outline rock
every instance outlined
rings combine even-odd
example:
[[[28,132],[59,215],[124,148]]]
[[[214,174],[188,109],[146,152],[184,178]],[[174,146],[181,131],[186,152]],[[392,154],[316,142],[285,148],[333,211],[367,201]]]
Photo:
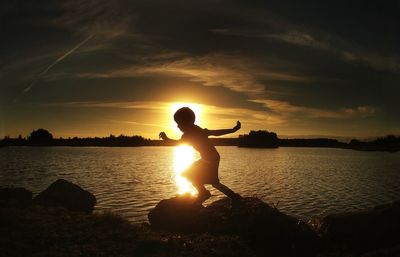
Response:
[[[72,211],[79,211],[87,213],[91,213],[96,203],[96,198],[93,194],[83,189],[77,185],[63,179],[59,179],[53,183],[46,189],[37,195],[34,199],[34,203],[37,204],[50,207],[63,207]]]
[[[334,244],[346,249],[355,250],[353,251],[377,249],[383,247],[387,247],[393,245],[400,244],[400,201],[397,201],[390,204],[381,205],[369,210],[347,213],[335,214],[326,216],[322,221],[320,231],[324,239],[328,240]]]
[[[219,230],[231,231],[242,236],[247,239],[253,244],[264,254],[271,252],[278,254],[300,256],[313,256],[315,250],[320,239],[313,230],[304,222],[293,217],[287,215],[274,208],[257,198],[247,197],[242,200],[242,204],[234,208],[231,207],[230,200],[226,198],[212,203],[207,209],[222,216],[224,221],[221,224],[225,227]]]
[[[246,239],[258,249],[263,254],[267,252],[273,252],[277,254],[291,254],[295,253],[296,256],[313,256],[313,252],[319,240],[318,236],[314,232],[308,225],[297,219],[284,214],[259,199],[250,197],[243,198],[240,205],[232,207],[229,199],[225,198],[217,201],[211,204],[207,207],[193,203],[193,198],[183,197],[176,197],[160,201],[154,209],[150,211],[148,217],[152,227],[172,231],[204,232],[228,234],[236,234]]]
[[[195,203],[195,198],[185,195],[183,196],[179,196],[172,198],[163,200],[158,203],[154,209],[149,211],[148,218],[153,228],[166,230],[171,231],[188,231],[193,232],[204,231],[205,229],[204,225],[208,217],[207,213],[206,208],[199,204]]]
[[[16,187],[12,187],[10,188],[0,188],[0,202],[2,206],[6,206],[23,207],[29,206],[32,202],[32,192],[24,188]]]

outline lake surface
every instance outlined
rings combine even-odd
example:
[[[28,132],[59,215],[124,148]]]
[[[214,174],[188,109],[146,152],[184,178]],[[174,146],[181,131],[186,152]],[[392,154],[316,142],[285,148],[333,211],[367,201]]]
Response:
[[[281,211],[307,220],[313,217],[339,212],[359,210],[400,199],[400,153],[372,152],[365,152],[343,149],[319,148],[297,148],[283,147],[276,149],[254,149],[231,147],[216,147],[221,154],[220,181],[244,196],[257,196],[268,203],[276,205]],[[177,174],[198,157],[197,153],[186,147],[131,147],[121,148],[99,147],[11,147],[0,149],[0,186],[19,186],[27,188],[36,194],[43,190],[58,178],[65,178],[92,192],[97,198],[96,211],[112,211],[120,214],[133,222],[147,221],[148,210],[154,207],[160,200],[175,196],[180,192],[190,190],[190,185]],[[211,190],[214,196],[205,203],[206,205],[222,197],[221,193]]]

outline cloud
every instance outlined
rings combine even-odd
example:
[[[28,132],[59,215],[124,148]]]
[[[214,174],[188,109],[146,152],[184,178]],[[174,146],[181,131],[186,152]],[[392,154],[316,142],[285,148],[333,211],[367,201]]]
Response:
[[[166,128],[164,127],[166,126],[157,124],[149,123],[145,123],[133,121],[121,120],[109,120],[109,122],[113,123],[128,124],[144,126],[154,127],[161,128]]]
[[[296,126],[303,117],[305,124],[323,120],[327,123],[345,119],[349,124],[351,118],[373,119],[378,126],[384,121],[398,127],[399,91],[400,76],[399,67],[400,59],[397,8],[378,10],[366,3],[353,9],[339,7],[333,3],[291,3],[292,8],[287,8],[287,4],[264,1],[158,1],[110,1],[102,0],[54,1],[44,0],[39,2],[21,1],[7,3],[2,34],[4,38],[0,52],[2,59],[0,70],[1,105],[8,106],[20,105],[61,104],[75,112],[92,108],[107,108],[122,112],[146,110],[152,106],[140,102],[176,101],[188,99],[223,109],[223,113],[216,109],[216,113],[230,121],[238,114],[259,127],[266,121],[275,124]],[[23,95],[17,104],[11,101],[24,90],[30,93]],[[39,83],[32,89],[29,85],[42,72]],[[88,42],[77,49],[71,49],[89,38]]]
[[[237,92],[239,92],[254,96],[264,94],[265,90],[265,85],[258,80],[265,79],[284,81],[309,81],[313,79],[296,74],[293,74],[256,65],[252,61],[240,56],[221,54],[215,54],[198,57],[187,57],[185,54],[176,52],[168,53],[166,52],[155,56],[146,57],[146,60],[153,60],[152,64],[148,65],[136,65],[106,72],[94,73],[82,73],[77,76],[84,78],[128,78],[138,76],[156,76],[165,75],[165,76],[186,78],[192,82],[198,82],[205,86],[221,86]]]
[[[78,102],[61,102],[42,104],[45,106],[50,106],[78,108],[112,108],[131,109],[154,110],[165,110],[168,104],[165,102],[143,101],[134,101],[116,102],[106,101],[108,102],[100,101],[82,101]]]
[[[357,106],[359,107],[351,108],[346,108],[342,111],[350,117],[357,116],[365,117],[372,116],[376,115],[378,113],[379,109],[375,107],[369,106]]]
[[[105,39],[113,38],[129,32],[131,24],[134,19],[134,14],[127,10],[129,10],[123,1],[91,0],[73,0],[65,1],[60,2],[61,8],[64,14],[51,21],[51,24],[60,27],[67,28],[73,31],[89,36],[94,34]]]
[[[276,125],[281,124],[285,121],[279,115],[259,110],[252,110],[247,108],[235,107],[224,107],[213,105],[203,104],[200,104],[202,110],[202,114],[207,116],[212,122],[216,126],[222,126],[226,125],[227,121],[231,122],[233,124],[237,119],[245,120],[249,124],[259,125],[267,123],[271,125]],[[156,101],[137,101],[115,102],[105,102],[99,101],[93,102],[87,102],[62,102],[45,104],[42,106],[55,107],[78,108],[94,108],[117,109],[129,109],[156,113],[166,115],[171,115],[172,107],[176,102]],[[111,120],[112,122],[131,123],[131,124],[155,126],[153,123],[145,124],[140,124],[134,121]]]
[[[228,63],[234,59],[227,56],[205,56],[207,57],[195,58],[188,58],[152,67],[145,67],[137,71],[139,73],[173,74],[177,76],[189,77],[191,81],[199,82],[206,86],[223,86],[235,91],[242,92],[247,92],[250,94],[255,94],[263,92],[264,86],[256,81],[253,74],[250,74],[242,71],[240,65],[235,69],[229,66],[233,65]]]
[[[400,58],[395,56],[383,56],[375,53],[357,52],[352,52],[342,51],[341,54],[344,60],[346,60],[350,62],[363,63],[368,65],[378,70],[385,70],[393,72],[400,72]]]
[[[378,108],[371,106],[359,106],[352,108],[343,108],[334,111],[315,108],[306,107],[293,105],[288,102],[284,101],[272,100],[251,100],[257,103],[261,103],[268,107],[271,111],[276,113],[283,117],[291,117],[295,116],[303,118],[317,118],[340,119],[362,118],[374,116],[378,113]]]
[[[359,63],[372,67],[379,70],[386,70],[394,72],[400,72],[400,57],[391,55],[387,56],[372,52],[369,50],[365,50],[363,46],[347,40],[325,31],[318,31],[314,32],[310,30],[298,28],[296,25],[287,25],[289,24],[284,22],[278,32],[270,31],[262,31],[230,28],[216,29],[211,29],[210,31],[217,34],[234,36],[238,36],[268,40],[276,40],[295,45],[312,48],[329,52],[334,54],[338,57],[348,62]],[[275,22],[274,25],[279,28],[279,23]]]
[[[279,32],[250,30],[240,29],[225,28],[223,29],[210,29],[210,31],[217,34],[226,35],[240,36],[244,37],[266,39],[270,39],[282,41],[293,44],[323,49],[328,49],[329,45],[317,40],[317,39],[308,33],[292,29],[287,31],[282,31],[282,27]]]

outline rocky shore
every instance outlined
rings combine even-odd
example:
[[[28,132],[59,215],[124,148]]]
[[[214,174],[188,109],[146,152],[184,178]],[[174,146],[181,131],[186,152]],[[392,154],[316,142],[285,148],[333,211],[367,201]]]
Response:
[[[32,192],[22,188],[0,188],[0,256],[7,256],[321,256],[365,256],[400,256],[400,201],[378,206],[372,209],[358,212],[330,215],[312,222],[305,222],[285,214],[257,198],[245,197],[240,204],[232,206],[229,199],[223,199],[215,202],[206,207],[195,203],[192,198],[185,196],[162,200],[148,213],[149,223],[133,224],[113,213],[92,214],[97,199],[93,194],[66,180],[58,180],[32,199]]]

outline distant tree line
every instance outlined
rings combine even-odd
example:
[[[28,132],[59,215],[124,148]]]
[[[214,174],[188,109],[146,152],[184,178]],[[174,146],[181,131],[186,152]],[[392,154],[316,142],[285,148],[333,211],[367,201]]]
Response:
[[[241,147],[271,148],[284,147],[346,147],[347,145],[346,143],[342,143],[335,139],[323,138],[301,139],[282,139],[278,138],[277,134],[273,132],[264,131],[263,129],[258,131],[252,131],[248,134],[240,135],[238,141],[238,146]]]
[[[335,139],[323,138],[313,138],[311,139],[279,139],[279,144],[280,146],[293,147],[344,147],[348,145]]]
[[[400,151],[400,136],[396,136],[390,135],[370,141],[361,141],[353,138],[349,143],[340,142],[335,139],[323,138],[301,139],[279,139],[276,133],[262,130],[252,131],[247,134],[241,135],[237,138],[211,138],[211,141],[218,146],[233,146],[259,148],[296,147],[322,147],[345,148],[360,150],[375,151]],[[45,129],[40,128],[31,132],[29,136],[25,138],[20,135],[16,138],[6,137],[0,141],[0,146],[116,146],[121,147],[128,146],[173,146],[175,143],[168,143],[161,140],[155,140],[147,139],[141,136],[136,135],[132,136],[120,135],[119,136],[111,135],[107,137],[92,137],[80,138],[76,137],[70,138],[54,138],[52,134]]]
[[[48,131],[44,129],[40,128],[31,132],[27,138],[23,138],[21,135],[17,138],[5,137],[0,143],[1,146],[142,146],[151,145],[151,140],[136,135],[132,136],[118,135],[120,136],[111,135],[107,137],[94,137],[80,138],[76,137],[70,138],[53,138],[53,135]]]
[[[372,151],[399,151],[400,149],[400,136],[388,135],[387,136],[378,138],[374,140],[368,141],[361,141],[356,139],[352,139],[349,144],[350,148],[359,150]]]
[[[400,150],[400,136],[389,135],[370,141],[362,141],[355,139],[353,139],[348,143],[341,142],[335,139],[324,138],[298,139],[282,139],[278,138],[276,133],[263,130],[252,131],[248,134],[242,135],[239,136],[237,145],[240,147],[273,148],[280,147],[319,147],[342,148],[370,151],[390,151],[394,152]]]

